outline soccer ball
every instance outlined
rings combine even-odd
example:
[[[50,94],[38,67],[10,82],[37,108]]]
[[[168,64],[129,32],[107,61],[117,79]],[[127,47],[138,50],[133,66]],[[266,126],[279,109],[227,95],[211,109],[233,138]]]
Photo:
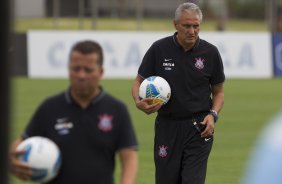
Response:
[[[38,136],[34,136],[27,139],[26,139],[17,146],[17,151],[24,151],[24,154],[19,157],[19,159],[30,166],[32,167],[33,173],[31,180],[35,182],[47,182],[54,178],[56,176],[61,165],[61,156],[60,151],[58,147],[54,142],[47,138]]]
[[[159,76],[151,76],[145,79],[144,79],[139,88],[139,95],[141,99],[146,98],[151,98],[153,99],[152,104],[160,102],[160,103],[165,104],[167,103],[170,98],[171,94],[171,90],[170,86],[167,81],[163,78]]]

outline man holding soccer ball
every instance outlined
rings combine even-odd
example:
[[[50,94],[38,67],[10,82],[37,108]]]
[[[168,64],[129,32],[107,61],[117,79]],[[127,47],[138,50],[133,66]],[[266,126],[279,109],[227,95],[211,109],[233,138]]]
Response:
[[[23,134],[11,147],[11,171],[19,178],[25,180],[30,180],[33,174],[32,169],[29,165],[22,163],[18,158],[25,153],[16,151],[16,147],[26,138],[37,136],[43,136],[49,138],[57,144],[61,152],[62,164],[58,174],[49,184],[114,184],[114,179],[115,157],[118,153],[121,163],[121,184],[134,184],[136,178],[138,165],[137,154],[137,141],[127,108],[124,103],[106,93],[100,85],[100,81],[103,73],[103,55],[101,46],[97,43],[93,41],[86,40],[77,43],[72,47],[69,58],[69,70],[70,88],[61,93],[50,97],[43,102],[36,111]]]
[[[155,122],[154,156],[156,169],[156,184],[204,184],[206,175],[207,162],[213,143],[213,135],[218,115],[223,106],[224,100],[224,94],[223,85],[225,78],[221,57],[217,48],[206,41],[199,38],[200,25],[203,16],[199,7],[192,3],[183,3],[177,8],[175,13],[174,24],[176,31],[174,35],[161,39],[152,44],[146,53],[139,68],[137,76],[132,87],[132,94],[137,108],[148,114],[158,112]],[[164,78],[169,84],[171,88],[171,96],[168,102],[164,106],[160,103],[151,104],[152,99],[146,98],[140,99],[139,92],[139,88],[142,81],[151,76],[159,76]]]

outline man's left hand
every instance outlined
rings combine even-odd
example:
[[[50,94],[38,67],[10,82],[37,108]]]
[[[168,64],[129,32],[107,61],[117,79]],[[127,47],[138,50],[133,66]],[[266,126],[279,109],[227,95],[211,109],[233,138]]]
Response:
[[[212,135],[213,135],[215,126],[214,119],[212,115],[208,114],[201,123],[201,124],[206,126],[206,127],[202,133],[201,132],[201,137],[208,137]]]

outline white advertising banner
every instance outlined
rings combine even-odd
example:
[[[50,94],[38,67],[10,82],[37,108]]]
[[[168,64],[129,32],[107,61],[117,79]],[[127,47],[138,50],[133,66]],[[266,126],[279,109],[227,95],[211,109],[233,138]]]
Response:
[[[269,78],[273,76],[272,67],[271,34],[264,32],[220,32],[216,33],[207,33],[201,34],[201,38],[204,39],[217,46],[222,57],[226,76],[229,78]]]
[[[97,31],[29,31],[28,36],[28,76],[35,78],[66,78],[68,75],[67,66],[70,49],[75,42],[88,39],[94,40],[100,43],[104,51],[104,65],[105,71],[104,78],[135,78],[138,68],[146,51],[151,45],[155,41],[163,37],[172,35],[174,32],[143,32]],[[201,32],[200,37],[217,46],[222,56],[225,72],[227,78],[270,78],[272,74],[271,41],[269,33],[245,32]]]

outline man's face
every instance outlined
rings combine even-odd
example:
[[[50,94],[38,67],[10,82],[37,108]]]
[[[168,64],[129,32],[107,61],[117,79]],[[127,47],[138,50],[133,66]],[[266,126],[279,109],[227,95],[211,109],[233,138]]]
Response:
[[[99,86],[99,82],[101,79],[103,73],[103,69],[101,65],[99,63],[99,56],[97,53],[83,54],[77,51],[73,51],[71,54],[70,58],[69,69],[69,75],[71,86],[71,90],[74,95],[81,98],[92,98]]]
[[[200,16],[197,14],[191,11],[186,11],[184,12],[183,12],[179,20],[180,21],[174,21],[174,25],[178,33],[177,37],[179,42],[185,49],[188,48],[190,48],[189,49],[193,47],[197,40],[200,29]]]

